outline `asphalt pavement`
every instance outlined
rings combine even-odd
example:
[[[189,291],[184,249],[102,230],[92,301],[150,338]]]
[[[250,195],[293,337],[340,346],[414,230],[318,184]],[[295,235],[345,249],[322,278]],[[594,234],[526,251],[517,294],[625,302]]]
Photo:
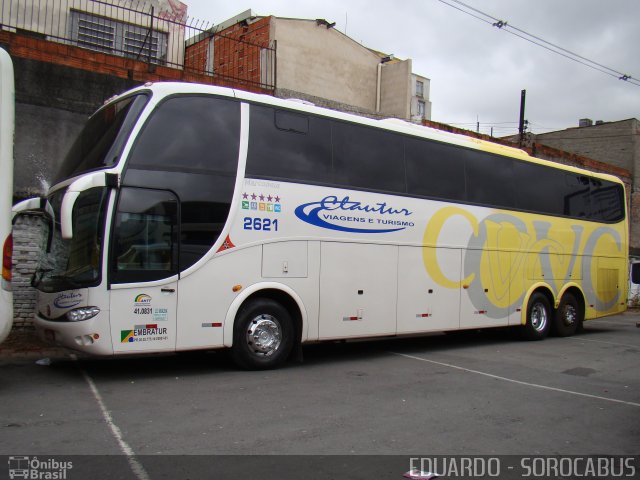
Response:
[[[27,353],[0,349],[0,455],[48,458],[72,456],[76,464],[98,465],[109,459],[114,478],[210,478],[212,461],[224,472],[224,460],[234,478],[244,478],[233,468],[269,466],[269,462],[307,462],[321,458],[342,459],[346,466],[352,458],[367,458],[370,465],[383,455],[402,469],[409,457],[488,455],[612,455],[637,456],[640,452],[640,330],[637,312],[586,322],[584,332],[569,338],[549,338],[540,342],[525,342],[509,331],[499,330],[387,340],[310,345],[304,348],[304,363],[289,363],[279,370],[262,372],[238,371],[223,352],[211,352],[124,358],[78,358],[60,350],[31,350]],[[168,474],[180,455],[202,455],[183,462],[202,465],[201,473]],[[293,463],[284,472],[296,471]],[[361,478],[350,471],[349,478]]]

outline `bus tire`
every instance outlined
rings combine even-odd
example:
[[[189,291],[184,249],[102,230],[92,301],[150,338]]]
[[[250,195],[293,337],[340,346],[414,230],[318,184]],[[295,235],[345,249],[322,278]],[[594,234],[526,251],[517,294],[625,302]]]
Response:
[[[261,370],[274,368],[280,365],[288,358],[294,343],[294,330],[291,315],[280,303],[268,298],[259,298],[250,301],[240,308],[234,326],[234,337],[231,352],[232,359],[239,367],[250,370]]]
[[[552,327],[553,333],[558,336],[563,337],[574,335],[582,321],[582,315],[580,306],[574,295],[570,293],[566,293],[562,298],[556,311]]]
[[[552,320],[552,311],[549,301],[545,295],[539,292],[534,292],[530,298],[527,307],[526,323],[521,329],[523,337],[527,340],[541,340],[547,337]]]

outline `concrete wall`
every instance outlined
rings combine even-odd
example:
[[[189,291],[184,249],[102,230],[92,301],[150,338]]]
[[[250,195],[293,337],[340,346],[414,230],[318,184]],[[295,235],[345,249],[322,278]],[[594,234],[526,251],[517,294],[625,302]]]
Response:
[[[14,147],[14,196],[18,198],[45,194],[54,174],[72,143],[89,116],[108,98],[135,86],[138,82],[107,75],[29,59],[13,58],[16,81],[16,127]]]
[[[629,170],[635,177],[636,172],[640,173],[640,167],[635,166],[640,160],[640,141],[636,140],[640,132],[640,126],[638,120],[632,119],[614,122],[608,122],[601,125],[595,125],[588,127],[576,128],[535,135],[535,141],[555,148],[575,153],[616,166]],[[640,190],[640,177],[635,179],[634,186]]]
[[[271,39],[277,41],[277,88],[293,92],[303,92],[307,95],[320,98],[330,99],[335,102],[375,112],[376,100],[377,67],[380,57],[334,28],[328,28],[325,24],[317,25],[315,20],[297,20],[271,17]]]
[[[409,59],[402,61],[382,64],[381,71],[381,93],[380,112],[388,116],[396,117],[408,120],[411,116],[412,80],[412,61]]]

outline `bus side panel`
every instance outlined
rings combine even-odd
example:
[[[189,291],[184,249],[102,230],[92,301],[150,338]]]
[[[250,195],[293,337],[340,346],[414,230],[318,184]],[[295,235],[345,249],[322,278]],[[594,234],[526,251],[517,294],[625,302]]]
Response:
[[[274,281],[290,288],[299,296],[304,306],[307,320],[302,326],[301,338],[302,342],[318,340],[318,330],[320,259],[320,241],[285,241],[263,244],[262,279],[268,281]]]
[[[333,242],[323,242],[321,246],[320,305],[320,339],[343,338],[353,338],[380,335],[394,335],[396,331],[396,313],[398,262],[398,246]]]
[[[627,263],[625,259],[601,257],[597,259],[596,298],[596,304],[597,316],[605,316],[622,312],[626,309],[626,279]]]
[[[430,252],[425,257],[437,261],[443,275],[452,282],[457,285],[453,288],[449,288],[438,283],[427,273],[423,263],[423,249],[419,247],[400,247],[399,256],[398,281],[398,295],[397,330],[398,334],[415,333],[459,329],[460,290],[461,274],[461,249],[423,247]]]
[[[205,264],[198,270],[180,280],[180,293],[178,301],[178,321],[176,350],[223,347],[223,329],[227,327],[224,322],[229,307],[238,294],[233,291],[235,285],[246,287],[258,281],[261,275],[262,245],[233,251],[214,258]]]

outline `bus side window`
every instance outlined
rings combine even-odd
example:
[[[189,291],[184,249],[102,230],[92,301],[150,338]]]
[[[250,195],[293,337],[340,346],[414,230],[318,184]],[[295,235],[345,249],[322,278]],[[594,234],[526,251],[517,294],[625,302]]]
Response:
[[[123,188],[120,193],[113,232],[113,245],[111,263],[111,282],[116,283],[123,283],[158,280],[169,277],[177,273],[178,229],[178,201],[172,193],[164,191],[130,188]]]
[[[465,155],[465,170],[467,198],[469,202],[505,208],[514,208],[516,204],[514,181],[513,162],[511,158],[470,150],[466,150]]]
[[[452,146],[428,140],[406,137],[405,142],[405,150],[406,174],[409,194],[453,201],[465,201],[465,180],[464,159],[461,155],[460,149]]]
[[[339,185],[367,189],[375,191],[397,192],[406,193],[406,186],[403,137],[397,134],[365,126],[343,122],[333,121],[332,128],[333,182]]]
[[[330,123],[327,119],[281,110],[259,105],[250,105],[251,119],[248,156],[246,171],[248,176],[295,180],[301,180],[312,183],[327,184],[331,179],[331,130]]]

